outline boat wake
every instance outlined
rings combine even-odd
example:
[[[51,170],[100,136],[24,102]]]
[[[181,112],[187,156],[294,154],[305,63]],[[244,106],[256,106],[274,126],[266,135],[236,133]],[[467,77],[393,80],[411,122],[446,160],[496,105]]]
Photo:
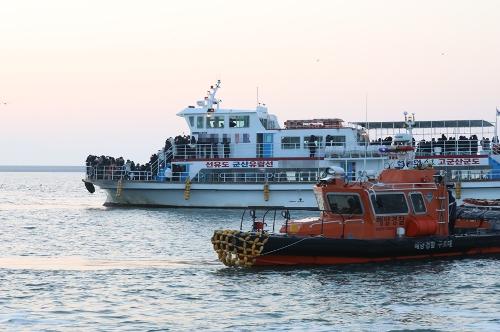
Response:
[[[177,259],[144,259],[140,258],[134,259],[98,259],[75,256],[42,257],[38,256],[10,256],[8,257],[0,257],[0,269],[23,270],[45,270],[49,271],[54,270],[79,271],[114,270],[152,269],[169,269],[205,265],[217,265],[216,261],[185,260]]]

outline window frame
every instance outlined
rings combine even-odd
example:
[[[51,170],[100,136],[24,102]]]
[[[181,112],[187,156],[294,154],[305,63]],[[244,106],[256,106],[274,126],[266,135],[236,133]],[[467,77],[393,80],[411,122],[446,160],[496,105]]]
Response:
[[[205,129],[204,125],[205,121],[205,116],[197,116],[196,119],[196,128],[199,129]],[[200,125],[201,123],[201,127]]]
[[[280,139],[280,145],[282,150],[298,150],[302,148],[302,140],[301,136],[281,136]],[[298,143],[284,143],[283,140],[285,138],[297,138],[299,139]]]
[[[250,115],[229,115],[228,118],[228,124],[227,128],[249,128],[250,126]],[[235,121],[235,123],[242,122],[243,124],[243,126],[239,126],[235,125],[236,126],[231,126],[231,121]],[[245,120],[246,118],[246,122]]]
[[[317,140],[315,141],[319,144],[315,146],[317,147],[315,148],[323,148],[325,143],[324,142],[324,136],[318,135],[313,135],[315,136]],[[302,140],[302,144],[304,149],[309,149],[308,143],[309,143],[308,139],[310,138],[310,134],[309,136],[304,136]]]
[[[355,193],[351,192],[352,193],[327,193],[326,201],[328,208],[328,212],[337,214],[342,215],[346,215],[361,216],[365,215],[365,210],[363,202],[359,193]],[[356,196],[360,205],[361,209],[361,214],[353,214],[343,213],[333,212],[331,208],[331,204],[329,198],[331,196]]]
[[[412,210],[415,215],[422,215],[427,214],[427,208],[423,194],[420,192],[410,192],[409,195],[412,207]],[[413,203],[412,195],[418,195],[421,197],[425,211],[421,212],[417,212],[415,208],[414,201]]]
[[[332,135],[328,134],[324,136],[325,138],[324,137],[325,146],[346,147],[347,142],[347,138],[346,135]],[[326,137],[328,136],[332,137],[332,140],[328,142],[327,143]],[[335,141],[335,138],[342,138],[344,139],[339,142]]]
[[[409,206],[407,197],[404,192],[381,192],[379,193],[375,193],[377,194],[370,193],[369,198],[370,204],[372,208],[372,210],[375,216],[394,216],[409,215],[410,211],[410,204]],[[408,210],[404,213],[391,213],[377,214],[372,197],[375,196],[390,195],[393,194],[399,194],[403,195],[404,198],[406,203],[406,210]]]
[[[225,118],[226,117],[222,116],[213,115],[209,117],[206,117],[206,128],[209,129],[218,129],[225,128]],[[217,126],[210,126],[210,122],[213,121],[214,125],[217,124]],[[220,127],[219,123],[222,119],[222,124]]]

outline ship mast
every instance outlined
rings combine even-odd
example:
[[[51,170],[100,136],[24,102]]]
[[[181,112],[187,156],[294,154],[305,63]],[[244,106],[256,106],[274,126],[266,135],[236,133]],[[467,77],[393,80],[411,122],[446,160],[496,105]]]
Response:
[[[405,120],[405,126],[407,130],[409,137],[409,146],[413,147],[413,135],[412,131],[415,124],[415,113],[412,113],[410,116],[405,110],[404,114]],[[412,151],[408,151],[405,155],[404,162],[404,168],[413,168],[414,166],[415,152],[413,149]]]
[[[215,99],[215,96],[220,86],[221,81],[219,80],[218,80],[215,86],[216,87],[212,86],[208,92],[207,101],[206,108],[207,106],[207,111],[214,112],[213,105],[216,104],[218,109],[219,107],[219,101]]]

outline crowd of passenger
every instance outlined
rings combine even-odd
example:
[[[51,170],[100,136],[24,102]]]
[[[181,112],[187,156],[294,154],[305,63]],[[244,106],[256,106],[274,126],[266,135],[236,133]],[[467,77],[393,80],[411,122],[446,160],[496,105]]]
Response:
[[[172,157],[183,159],[202,158],[217,158],[221,157],[228,158],[230,155],[230,139],[225,137],[220,140],[216,136],[200,135],[197,140],[195,136],[184,135],[184,136],[179,135],[174,138],[171,137],[166,140],[164,148],[162,152],[167,152],[173,147],[171,154],[167,153],[167,163],[169,163]]]
[[[182,169],[170,169],[172,159],[217,158],[221,157],[226,158],[230,157],[230,139],[225,137],[220,141],[217,136],[205,135],[199,135],[197,140],[196,136],[183,135],[167,138],[164,146],[159,152],[151,155],[149,162],[142,164],[120,157],[89,155],[86,160],[87,172],[88,176],[100,176],[104,178],[112,174],[122,174],[129,178],[136,176],[142,176],[147,172],[150,176],[158,174],[159,171],[182,173]],[[416,142],[413,138],[413,144],[416,148],[417,154],[430,154],[435,153],[438,147],[443,154],[464,153],[477,154],[480,146],[483,151],[488,151],[497,146],[492,143],[498,143],[498,138],[491,139],[483,137],[480,141],[476,135],[472,135],[468,138],[462,135],[458,139],[442,134],[440,138]],[[321,143],[320,138],[314,135],[309,135],[306,145],[309,151],[309,156],[314,158]],[[393,142],[393,137],[390,136],[373,140],[368,144],[390,146]],[[335,136],[327,135],[325,139],[326,145],[345,144],[336,140]]]
[[[436,148],[445,154],[452,153],[462,153],[477,154],[479,146],[478,145],[479,141],[477,135],[472,135],[468,138],[465,136],[459,136],[458,140],[454,137],[447,138],[443,133],[442,136],[436,140],[434,137],[431,141],[421,140],[417,146],[417,152],[428,153],[436,152]],[[483,149],[487,149],[489,146],[489,139],[487,143],[485,137],[481,142]]]
[[[87,174],[98,178],[106,178],[115,176],[124,176],[129,178],[135,176],[142,176],[147,172],[151,172],[151,174],[155,174],[158,169],[158,154],[152,154],[148,163],[140,164],[128,159],[126,161],[122,156],[115,158],[116,157],[102,155],[100,156],[90,155],[86,158]]]
[[[174,138],[170,137],[166,140],[162,149],[157,153],[151,155],[149,162],[142,164],[120,157],[89,155],[86,159],[87,175],[101,178],[108,178],[114,175],[123,176],[126,178],[136,177],[142,177],[148,172],[150,177],[158,174],[158,169],[167,173],[183,172],[183,169],[175,169],[176,165],[171,169],[171,162],[173,158],[181,159],[204,158],[217,158],[221,157],[228,158],[230,155],[230,140],[224,137],[221,142],[215,137],[200,135],[198,141],[195,136],[183,135],[179,135]]]
[[[468,137],[463,135],[459,136],[458,139],[455,137],[448,137],[442,133],[441,137],[433,138],[430,140],[421,140],[417,143],[413,137],[413,145],[416,146],[416,153],[429,154],[435,153],[437,148],[444,154],[462,153],[477,154],[479,150],[480,146],[484,152],[492,149],[492,143],[495,143],[495,138],[491,139],[483,137],[480,141],[476,134]],[[383,138],[379,138],[370,142],[370,145],[379,145],[390,146],[393,142],[393,138],[390,136]]]

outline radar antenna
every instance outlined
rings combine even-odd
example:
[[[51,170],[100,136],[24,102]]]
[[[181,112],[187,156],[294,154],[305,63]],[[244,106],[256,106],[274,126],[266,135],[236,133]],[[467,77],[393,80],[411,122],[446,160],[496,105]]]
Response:
[[[207,112],[213,112],[214,110],[213,105],[215,104],[217,105],[217,109],[219,108],[219,104],[220,100],[217,100],[215,97],[217,92],[220,87],[221,80],[217,80],[217,82],[215,86],[211,86],[209,91],[207,91],[207,99],[206,97],[207,102],[206,106],[207,108]]]

